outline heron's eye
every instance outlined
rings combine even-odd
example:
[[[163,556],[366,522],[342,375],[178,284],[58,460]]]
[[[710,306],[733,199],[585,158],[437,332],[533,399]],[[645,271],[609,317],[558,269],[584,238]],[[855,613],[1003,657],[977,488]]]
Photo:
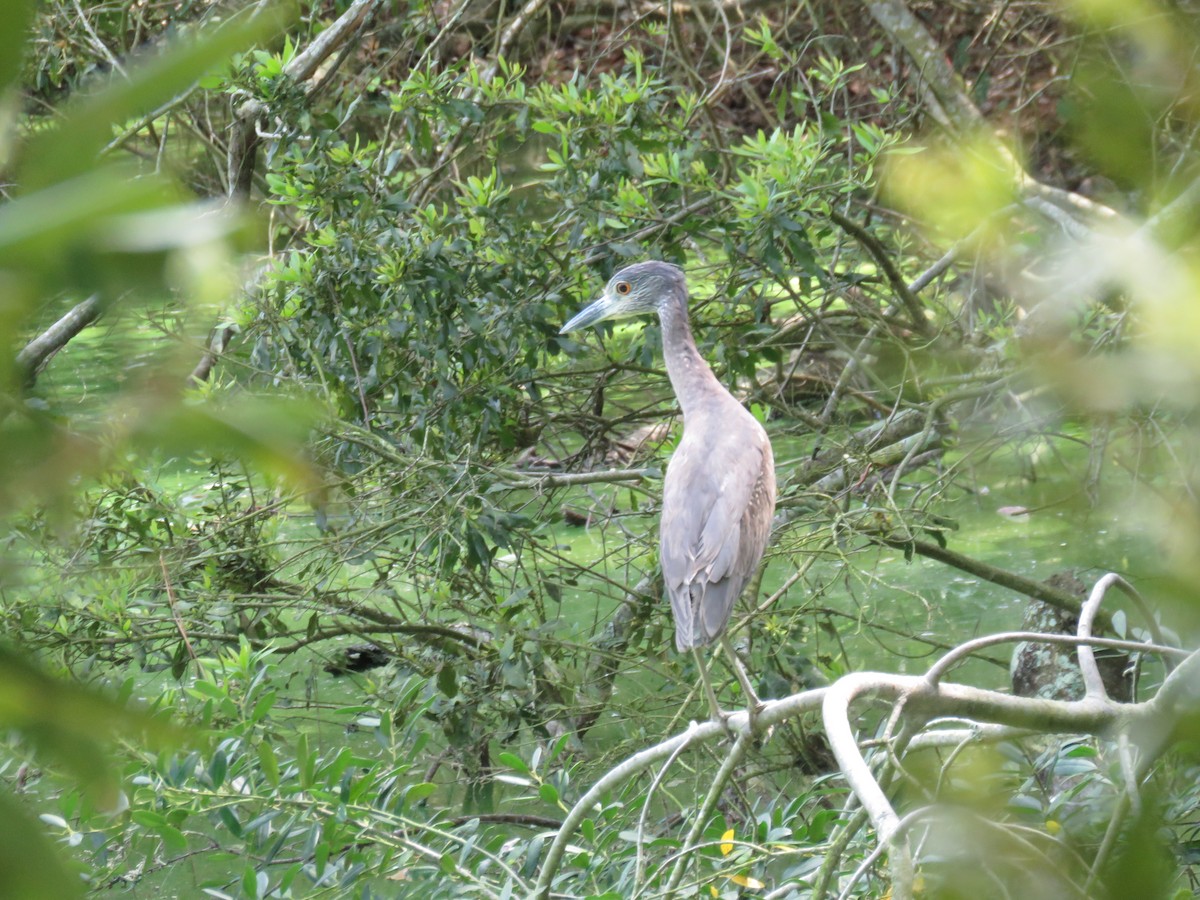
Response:
[[[628,282],[619,282],[616,286],[617,293],[624,295],[630,294],[631,286]]]

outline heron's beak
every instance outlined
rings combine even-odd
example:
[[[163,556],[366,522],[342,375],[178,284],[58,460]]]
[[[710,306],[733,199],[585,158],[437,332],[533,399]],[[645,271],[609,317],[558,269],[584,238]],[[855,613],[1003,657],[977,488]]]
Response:
[[[616,305],[607,295],[603,295],[580,311],[565,324],[560,330],[560,334],[576,331],[610,317],[615,311]]]

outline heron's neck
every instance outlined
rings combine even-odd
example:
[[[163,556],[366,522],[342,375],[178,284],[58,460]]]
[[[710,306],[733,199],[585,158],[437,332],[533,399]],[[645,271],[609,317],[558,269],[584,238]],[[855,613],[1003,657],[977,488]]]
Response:
[[[669,302],[659,307],[665,363],[673,389],[679,401],[686,421],[691,410],[697,407],[703,397],[710,396],[714,388],[724,390],[710,368],[697,349],[690,327],[686,299],[682,298],[677,302]]]

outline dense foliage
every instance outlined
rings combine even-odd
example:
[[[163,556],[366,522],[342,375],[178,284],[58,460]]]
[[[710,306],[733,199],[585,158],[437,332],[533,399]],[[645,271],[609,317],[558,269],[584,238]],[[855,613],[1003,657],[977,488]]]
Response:
[[[0,817],[27,825],[0,861],[0,882],[27,897],[129,889],[217,897],[639,895],[816,897],[906,895],[897,845],[888,869],[815,715],[790,714],[753,745],[695,740],[688,721],[706,715],[692,658],[674,653],[654,555],[660,479],[677,424],[655,321],[600,329],[599,340],[557,334],[560,324],[625,262],[653,256],[687,268],[701,352],[769,428],[779,461],[780,511],[765,569],[732,633],[766,697],[792,696],[853,671],[922,672],[940,653],[986,630],[1018,628],[1022,593],[1079,615],[1076,575],[1090,585],[1101,568],[1127,572],[1148,599],[1100,613],[1108,637],[1192,647],[1200,508],[1195,501],[1194,147],[1192,20],[1178,9],[925,4],[916,20],[901,2],[633,7],[313,1],[278,11],[247,3],[133,2],[17,4],[0,18],[0,84],[14,82],[12,123],[1,146],[0,286],[6,293],[0,609],[12,647],[0,650],[3,796]],[[1194,755],[1053,725],[901,758],[932,712],[908,731],[873,710],[859,724],[891,749],[873,759],[914,838],[918,894],[944,896],[1169,896],[1192,885],[1197,807]],[[1010,647],[1001,644],[952,674],[961,683],[1000,687]],[[1156,650],[1135,655],[1133,699],[1148,701],[1171,672]],[[681,744],[621,778],[617,762],[682,732]],[[1189,706],[1154,720],[1189,735]],[[1029,527],[997,538],[991,519]],[[560,830],[584,796],[577,833]]]

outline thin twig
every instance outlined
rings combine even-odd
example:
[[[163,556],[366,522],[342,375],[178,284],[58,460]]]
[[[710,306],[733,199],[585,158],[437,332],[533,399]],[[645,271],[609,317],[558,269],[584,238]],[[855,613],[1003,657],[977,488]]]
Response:
[[[636,837],[636,858],[634,884],[635,888],[642,883],[645,863],[644,854],[644,839],[646,820],[652,799],[663,779],[681,754],[686,750],[690,742],[689,735],[693,733],[698,726],[698,722],[692,721],[683,735],[684,739],[670,755],[656,773],[647,791],[646,798],[639,815]]]
[[[733,772],[745,756],[754,740],[754,733],[749,728],[739,734],[732,748],[726,755],[707,794],[695,812],[695,818],[676,860],[666,887],[666,892],[669,896],[679,887],[689,858],[694,852],[710,815]]]
[[[871,233],[835,209],[830,209],[829,216],[832,221],[858,241],[868,252],[879,266],[906,310],[911,325],[922,337],[931,337],[932,328],[919,299],[911,290],[885,248]]]
[[[172,616],[190,659],[198,664],[198,658],[189,638],[186,628],[179,614],[177,600],[166,564],[164,554],[160,553],[160,567],[163,575],[164,583]]]

